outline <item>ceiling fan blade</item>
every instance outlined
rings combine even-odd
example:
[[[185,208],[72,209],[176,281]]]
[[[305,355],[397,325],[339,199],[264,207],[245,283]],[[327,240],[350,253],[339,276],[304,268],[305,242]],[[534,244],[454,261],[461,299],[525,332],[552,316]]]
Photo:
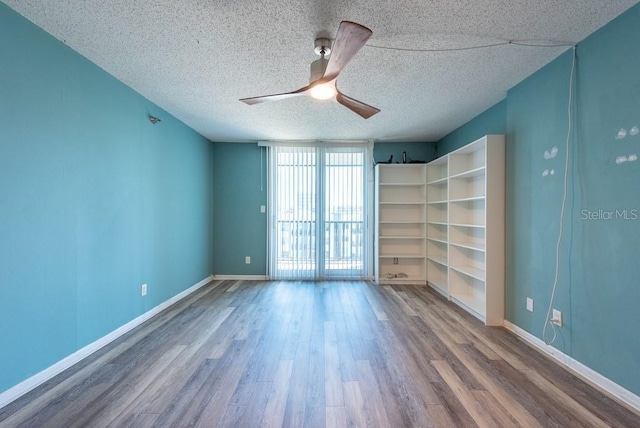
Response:
[[[359,24],[349,21],[342,21],[339,26],[325,72],[321,80],[326,82],[336,79],[341,71],[366,43],[373,33],[370,29]]]
[[[367,119],[381,111],[374,107],[349,97],[343,94],[338,90],[336,96],[336,101],[351,110],[365,119]]]
[[[311,85],[307,85],[307,86],[291,92],[276,94],[239,99],[246,104],[251,105],[272,101],[280,100],[290,98],[307,94],[311,87]]]

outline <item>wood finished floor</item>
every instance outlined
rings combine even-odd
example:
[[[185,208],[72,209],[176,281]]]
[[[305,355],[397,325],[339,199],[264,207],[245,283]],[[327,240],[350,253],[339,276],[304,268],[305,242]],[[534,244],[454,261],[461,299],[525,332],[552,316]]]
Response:
[[[371,426],[392,427],[554,427],[640,426],[640,417],[585,384],[502,328],[488,328],[423,286],[378,286],[363,282],[277,282],[223,281],[210,284],[33,391],[0,410],[0,426],[57,427],[274,426],[313,427]]]

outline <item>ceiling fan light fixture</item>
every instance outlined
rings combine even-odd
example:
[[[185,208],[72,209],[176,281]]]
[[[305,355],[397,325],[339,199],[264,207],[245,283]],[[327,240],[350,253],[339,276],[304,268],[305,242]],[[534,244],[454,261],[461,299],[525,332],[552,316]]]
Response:
[[[372,34],[371,30],[364,26],[350,21],[341,21],[338,30],[333,47],[331,45],[331,40],[320,38],[315,40],[315,51],[321,58],[311,63],[309,84],[296,90],[289,92],[239,99],[246,104],[251,105],[301,96],[308,96],[320,100],[333,100],[365,119],[369,118],[381,110],[352,98],[338,91],[336,85],[337,78],[346,65],[365,44]],[[328,60],[326,56],[333,50]]]
[[[318,53],[321,57],[311,63],[310,70],[310,84],[309,95],[313,98],[319,100],[327,100],[333,98],[336,94],[335,84],[333,82],[313,83],[320,80],[324,75],[329,61],[325,57],[326,51],[325,53],[326,46],[322,45],[322,50]],[[323,39],[316,39],[316,48],[321,43]]]
[[[325,100],[333,98],[336,94],[336,90],[334,85],[330,83],[325,83],[321,84],[315,85],[310,89],[310,94],[312,98],[320,100]]]

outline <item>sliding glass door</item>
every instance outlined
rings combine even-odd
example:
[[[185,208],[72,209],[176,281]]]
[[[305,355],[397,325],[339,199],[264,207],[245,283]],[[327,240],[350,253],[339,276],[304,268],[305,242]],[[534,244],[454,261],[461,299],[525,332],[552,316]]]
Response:
[[[269,152],[270,236],[269,273],[272,278],[292,279],[359,278],[368,276],[369,242],[367,223],[370,199],[368,195],[368,146],[334,146],[326,145],[297,147],[290,145],[272,145]]]
[[[326,150],[324,154],[324,171],[322,192],[324,213],[323,219],[324,225],[324,241],[323,264],[325,277],[345,277],[364,276],[365,245],[365,217],[366,207],[365,203],[364,158],[364,152],[355,152],[347,150],[333,149],[332,151]]]
[[[269,205],[271,221],[270,228],[270,249],[269,253],[271,278],[305,278],[314,277],[317,267],[318,239],[317,241],[316,210],[318,193],[317,188],[317,156],[315,148],[273,147],[270,151],[270,201]]]

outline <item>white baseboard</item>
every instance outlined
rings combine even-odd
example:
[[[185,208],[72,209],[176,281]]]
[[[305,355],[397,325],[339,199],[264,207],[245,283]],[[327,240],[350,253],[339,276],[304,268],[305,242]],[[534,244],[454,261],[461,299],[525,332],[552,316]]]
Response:
[[[213,276],[209,276],[191,287],[185,290],[134,319],[108,334],[75,352],[42,371],[7,390],[0,394],[0,409],[40,385],[102,348],[172,305],[186,297],[214,279]]]
[[[214,275],[213,278],[215,280],[251,280],[264,281],[269,280],[269,276],[265,275]]]
[[[598,389],[611,395],[638,412],[640,412],[640,397],[597,372],[555,348],[546,344],[540,339],[514,324],[506,320],[504,320],[504,327],[524,340],[536,348],[548,355],[557,361],[579,377]]]

